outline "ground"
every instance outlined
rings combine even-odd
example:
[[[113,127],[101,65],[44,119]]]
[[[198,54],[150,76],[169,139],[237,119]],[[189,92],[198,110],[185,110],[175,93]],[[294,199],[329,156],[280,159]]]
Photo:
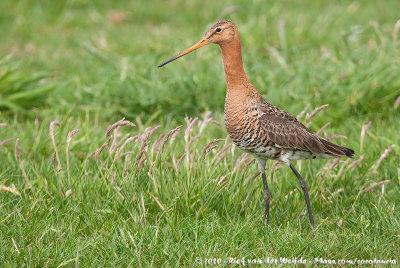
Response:
[[[220,264],[263,261],[306,260],[309,264],[333,261],[388,260],[400,262],[399,192],[400,188],[399,150],[400,38],[399,1],[243,1],[147,1],[18,1],[4,0],[0,5],[0,266],[144,266],[195,266],[207,262]],[[211,23],[220,19],[230,19],[238,25],[241,36],[245,68],[250,79],[266,100],[294,115],[316,132],[325,126],[319,134],[356,151],[355,159],[299,161],[294,164],[307,181],[317,229],[312,235],[301,187],[288,167],[269,161],[267,172],[271,195],[270,226],[265,226],[262,181],[252,157],[243,153],[232,145],[222,124],[225,87],[219,47],[209,45],[160,69],[156,66],[199,40]],[[314,110],[326,104],[330,104],[315,114]]]

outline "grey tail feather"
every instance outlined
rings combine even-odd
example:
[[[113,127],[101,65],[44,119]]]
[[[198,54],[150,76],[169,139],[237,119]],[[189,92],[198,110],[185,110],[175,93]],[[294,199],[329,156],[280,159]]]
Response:
[[[324,139],[320,138],[321,141],[323,145],[326,149],[326,153],[337,156],[342,156],[353,157],[354,155],[354,151],[351,149],[334,144]]]

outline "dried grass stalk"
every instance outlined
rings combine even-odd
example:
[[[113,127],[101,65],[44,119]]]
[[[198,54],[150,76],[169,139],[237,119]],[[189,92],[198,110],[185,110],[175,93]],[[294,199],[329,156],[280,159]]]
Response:
[[[120,126],[119,126],[115,128],[113,132],[113,137],[112,141],[113,140],[110,146],[109,151],[111,153],[115,151],[117,147],[118,141],[119,136],[120,138],[120,134],[119,132]]]
[[[181,154],[183,155],[178,159],[176,166],[176,169],[178,172],[180,164],[186,155],[186,153]]]
[[[198,118],[197,117],[193,119],[185,117],[185,120],[187,124],[187,127],[184,134],[185,146],[186,158],[187,162],[187,166],[189,166],[190,162],[190,153],[189,148],[190,144],[189,141],[189,137],[194,125],[198,120]]]
[[[225,139],[214,139],[212,140],[203,148],[201,152],[201,156],[200,156],[201,158],[205,157],[205,154],[212,145],[216,143],[221,141],[225,141]]]
[[[319,129],[316,133],[317,136],[318,134],[318,136],[323,133],[324,133],[324,130],[332,123],[329,122],[327,123]]]
[[[285,30],[285,20],[281,19],[279,19],[278,24],[278,33],[281,47],[284,49],[288,48],[287,47],[286,37]]]
[[[199,131],[201,134],[203,130],[208,123],[213,123],[220,127],[222,127],[222,124],[216,120],[211,117],[212,112],[211,111],[207,111],[209,112],[203,113],[201,115],[203,119],[204,120],[199,121]]]
[[[16,189],[2,185],[0,185],[0,190],[9,192],[18,196],[22,195],[16,190]]]
[[[360,137],[360,153],[364,152],[363,151],[364,140],[367,133],[372,123],[372,121],[370,121],[370,122],[362,126]]]
[[[207,149],[205,153],[204,158],[206,158],[209,153],[218,146],[216,145],[214,145],[208,148]]]
[[[282,67],[286,68],[287,66],[286,60],[278,50],[278,49],[272,46],[267,46],[267,48],[271,57],[277,61]]]
[[[192,120],[188,118],[185,118],[185,122],[186,121],[188,125],[185,131],[184,138],[185,142],[188,143],[189,141],[189,136],[192,129],[194,125],[198,120],[198,118],[197,117]]]
[[[226,179],[230,174],[231,176],[231,172],[230,172],[225,175],[221,176],[217,183],[217,185],[223,188],[226,187],[229,181],[225,181],[225,177]]]
[[[122,119],[110,126],[108,128],[106,132],[106,140],[109,142],[111,138],[111,133],[118,127],[125,126],[129,126],[133,127],[137,126],[133,123],[127,120],[124,119],[126,118],[122,118]]]
[[[398,35],[400,28],[400,18],[395,24],[392,35],[393,43],[394,43],[394,47],[397,48],[397,44],[396,44],[398,40]]]
[[[400,96],[398,96],[394,104],[394,109],[397,109],[399,107],[400,103]]]
[[[391,145],[386,149],[385,150],[378,160],[372,167],[372,172],[370,173],[375,174],[377,170],[377,169],[383,160],[387,157],[390,152],[392,152],[392,150],[395,145],[393,144]]]
[[[375,183],[369,187],[363,190],[364,193],[369,192],[370,192],[375,188],[379,186],[383,185],[391,181],[389,180],[385,180]]]
[[[110,126],[108,128],[106,132],[106,142],[101,145],[95,152],[91,153],[88,157],[88,159],[93,156],[94,153],[97,162],[99,165],[99,157],[102,152],[109,144],[111,140],[111,134],[115,129],[120,127],[123,126],[128,126],[135,127],[136,125],[129,121],[124,118],[122,118],[122,119]]]
[[[217,163],[225,156],[222,154],[232,146],[232,143],[228,143],[228,144],[224,146],[221,150],[216,153],[216,155],[215,155],[213,160],[216,160]]]
[[[340,177],[344,171],[346,166],[350,161],[351,159],[349,158],[344,161],[342,163],[339,170],[336,175],[336,177]]]
[[[24,192],[28,187],[32,189],[33,190],[32,186],[28,177],[24,169],[20,159],[19,144],[19,138],[16,139],[15,148],[15,157],[21,170],[22,174],[26,181],[25,183]]]
[[[161,209],[163,211],[165,211],[165,208],[164,207],[158,199],[158,198],[153,195],[152,193],[148,192],[148,193],[157,204]]]
[[[232,171],[233,174],[239,167],[240,166],[243,164],[246,159],[247,159],[248,155],[247,153],[242,153],[238,158],[234,167]]]
[[[152,162],[149,168],[148,175],[151,176],[152,172],[153,169],[156,163],[156,161],[155,161],[153,162]]]
[[[0,147],[9,142],[15,139],[16,138],[10,138],[5,140],[1,142],[0,143]]]
[[[325,171],[330,169],[330,167],[332,160],[328,160],[322,168],[321,171],[321,173],[324,173]]]
[[[128,144],[132,142],[133,141],[134,141],[139,138],[140,135],[135,135],[137,136],[133,136],[125,140],[125,141],[118,151],[117,153],[117,157],[122,157],[122,155],[120,155],[120,151],[121,153],[125,148],[127,145]]]
[[[15,210],[4,218],[0,223],[4,223],[6,221],[15,214],[20,212],[21,211],[23,207],[21,207]]]
[[[191,146],[195,141],[199,139],[201,135],[199,135],[201,134],[197,135],[194,137],[190,139],[189,146]]]
[[[131,133],[128,133],[123,136],[125,137],[123,137],[117,142],[116,146],[115,150],[116,149],[120,148],[121,144],[123,144],[128,138],[130,134]]]
[[[261,173],[258,169],[253,176],[253,174],[252,174],[247,177],[244,182],[244,184],[246,184],[250,181],[252,181],[259,177]]]
[[[334,135],[329,136],[326,138],[327,140],[342,139],[347,139],[347,136],[342,135],[338,134],[334,134]]]
[[[72,190],[70,189],[68,189],[65,193],[65,197],[67,197],[72,194]]]
[[[124,197],[120,191],[120,189],[117,184],[116,179],[115,173],[113,169],[110,170],[111,177],[111,181],[114,188],[118,194],[123,200],[124,198]]]
[[[175,172],[174,166],[170,163],[168,161],[164,160],[164,162],[163,160],[164,164],[170,168],[172,168]]]
[[[143,159],[141,159],[137,167],[138,167],[138,170],[140,170],[144,163],[147,159],[146,155]]]
[[[54,127],[56,126],[60,127],[60,123],[58,121],[54,121],[50,123],[49,127],[49,131],[50,135],[53,145],[58,165],[57,166],[57,171],[61,170],[61,165],[57,148],[54,135]]]
[[[339,164],[340,160],[339,158],[336,158],[330,167],[330,169],[333,169],[334,168]]]
[[[348,166],[348,169],[351,169],[355,167],[365,158],[365,154],[361,155],[359,159],[356,160]]]
[[[121,158],[125,156],[134,154],[136,152],[134,151],[127,151],[129,152],[125,152],[123,153],[118,155],[117,159]]]
[[[20,252],[13,237],[11,238],[14,246],[18,254],[20,254]]]
[[[153,143],[152,150],[153,154],[155,151],[157,156],[158,156],[158,154],[161,143],[163,136],[163,134],[160,134],[156,141]]]
[[[57,165],[56,152],[54,152],[52,158],[53,168],[56,173],[57,173]]]
[[[129,155],[128,155],[125,160],[124,170],[123,173],[123,177],[125,178],[127,176],[128,168],[131,164],[130,157]]]
[[[240,202],[242,203],[242,205],[241,209],[239,213],[240,215],[244,210],[246,203],[250,195],[250,193],[248,193],[244,201]]]
[[[310,106],[310,104],[307,104],[303,110],[296,116],[297,121],[298,120],[306,113]]]
[[[0,127],[3,127],[7,126],[7,123],[0,123]]]
[[[69,149],[72,138],[72,137],[80,131],[79,129],[75,129],[68,133],[67,138],[66,154],[67,166],[67,171],[68,181],[70,181],[70,170],[69,153]]]
[[[103,150],[108,146],[109,142],[106,141],[106,142],[101,145],[95,152],[95,158],[97,163],[99,164],[99,157]]]
[[[144,142],[148,141],[148,139],[162,126],[160,125],[159,125],[155,127],[151,129],[151,128],[145,130],[145,131],[142,136],[141,134],[142,142]]]
[[[146,128],[142,135],[139,136],[140,139],[142,143],[139,153],[136,158],[136,163],[138,163],[139,161],[138,168],[139,168],[143,165],[144,161],[146,161],[148,158],[150,161],[150,158],[146,156],[144,159],[140,160],[144,154],[146,154],[148,148],[149,142],[149,137],[154,134],[155,131],[160,128],[160,125],[152,129],[148,128]]]
[[[254,162],[255,164],[256,159],[252,158],[254,159],[250,159],[252,160],[248,161],[247,165],[246,163],[245,166],[244,166],[242,171],[245,172]]]
[[[73,136],[79,132],[81,130],[77,129],[73,129],[75,130],[70,131],[67,136],[67,146],[69,146]]]
[[[181,125],[177,127],[176,128],[171,130],[165,135],[163,140],[162,143],[161,147],[161,151],[164,151],[164,147],[166,143],[170,138],[171,136],[174,138],[170,140],[173,141],[175,136],[175,139],[177,135],[182,127],[182,125]]]
[[[330,105],[328,104],[324,104],[326,105],[323,105],[314,109],[311,113],[306,115],[307,128],[308,127],[311,125],[311,119],[320,111],[324,109]]]

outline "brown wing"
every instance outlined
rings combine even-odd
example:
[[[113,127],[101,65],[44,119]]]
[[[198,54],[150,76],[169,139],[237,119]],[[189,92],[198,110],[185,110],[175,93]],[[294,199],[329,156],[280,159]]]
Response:
[[[282,110],[264,101],[260,95],[258,107],[262,114],[260,119],[261,125],[268,139],[280,147],[308,151],[312,152],[314,154],[319,154],[326,153],[340,157],[344,156],[353,157],[354,155],[354,150],[334,144],[316,135],[294,117]]]
[[[319,138],[293,117],[289,115],[290,117],[277,114],[264,113],[260,119],[261,127],[265,132],[267,139],[273,142],[280,147],[313,152],[311,153],[315,154],[322,154],[326,151]]]

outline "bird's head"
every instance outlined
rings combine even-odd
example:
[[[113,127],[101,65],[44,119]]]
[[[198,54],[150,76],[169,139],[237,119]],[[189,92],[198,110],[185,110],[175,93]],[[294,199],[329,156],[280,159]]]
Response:
[[[235,24],[230,21],[226,20],[222,20],[212,25],[209,29],[205,34],[203,38],[207,39],[208,43],[225,44],[230,43],[234,38],[237,33],[237,28]]]
[[[210,27],[201,40],[189,48],[161,64],[157,67],[161,67],[187,54],[201,47],[211,43],[215,43],[221,45],[223,45],[232,42],[237,34],[237,28],[235,24],[230,21],[226,20],[221,21],[217,22]]]

